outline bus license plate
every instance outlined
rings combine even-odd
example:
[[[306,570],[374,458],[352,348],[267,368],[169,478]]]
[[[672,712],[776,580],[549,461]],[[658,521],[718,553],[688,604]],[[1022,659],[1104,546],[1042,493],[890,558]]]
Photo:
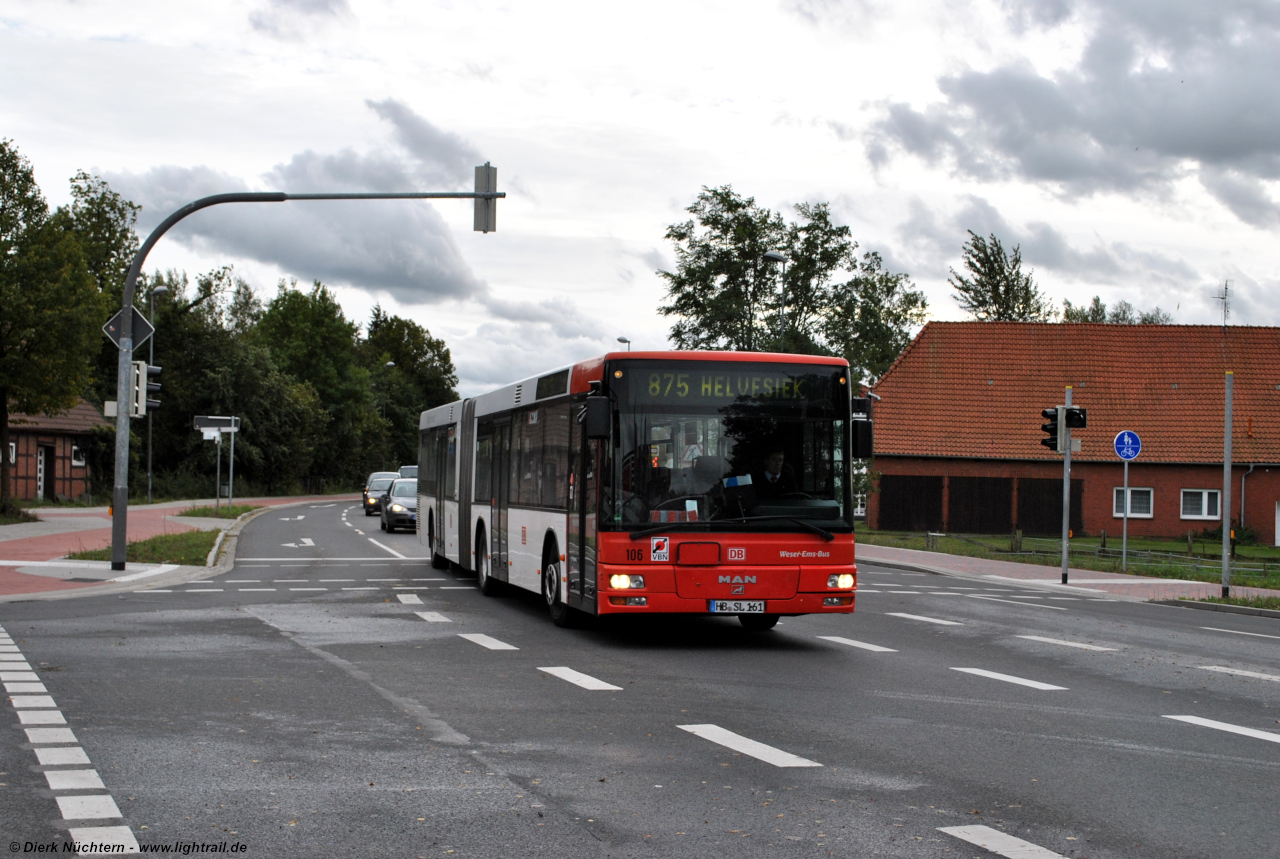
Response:
[[[753,614],[757,613],[761,614],[765,613],[765,601],[729,600],[709,600],[709,612],[714,613]]]

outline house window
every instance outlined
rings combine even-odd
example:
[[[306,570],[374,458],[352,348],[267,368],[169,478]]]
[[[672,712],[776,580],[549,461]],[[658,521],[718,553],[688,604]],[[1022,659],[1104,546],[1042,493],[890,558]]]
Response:
[[[1129,505],[1128,514],[1130,518],[1153,518],[1153,488],[1139,488],[1129,487]],[[1117,518],[1124,518],[1124,487],[1115,487],[1113,499],[1113,515]]]
[[[9,460],[10,464],[16,463],[16,442],[9,442]]]
[[[1216,520],[1220,518],[1220,490],[1183,489],[1181,495],[1181,519],[1189,519]]]
[[[87,464],[83,450],[74,444],[71,449],[71,465],[74,467],[83,467]]]

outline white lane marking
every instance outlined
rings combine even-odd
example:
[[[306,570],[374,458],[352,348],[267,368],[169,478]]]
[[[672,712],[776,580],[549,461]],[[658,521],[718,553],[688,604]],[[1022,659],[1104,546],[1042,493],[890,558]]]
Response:
[[[1250,636],[1259,637],[1263,637],[1275,639],[1280,639],[1280,636],[1262,634],[1258,633],[1246,632],[1235,630],[1224,629],[1208,627],[1201,627],[1201,629],[1213,631],[1217,631]]]
[[[399,581],[402,579],[396,578],[367,578],[366,581],[371,582],[388,582]]]
[[[356,581],[355,579],[322,579],[318,582],[325,583],[348,583]]]
[[[392,587],[393,590],[426,590],[431,588],[428,586],[401,586],[397,585]]]
[[[64,819],[80,819],[121,818],[122,816],[113,798],[109,795],[58,797],[56,799]]]
[[[275,592],[278,590],[274,588],[239,588],[238,591],[241,592]]]
[[[401,559],[407,559],[407,556],[404,555],[372,538],[368,538],[370,542],[382,549],[383,549],[395,557]]]
[[[442,586],[437,589],[444,590],[457,590],[462,589],[473,590],[475,586]]]
[[[129,826],[115,826],[113,827],[99,827],[69,828],[68,832],[71,838],[78,845],[103,845],[101,852],[115,854],[134,854],[140,852],[140,848]],[[89,847],[79,847],[87,852]]]
[[[21,710],[17,712],[21,724],[42,725],[67,725],[64,714],[57,710]]]
[[[344,521],[343,524],[347,526],[348,527],[354,527],[352,524],[352,523]]]
[[[297,543],[286,543],[280,544],[284,547],[296,548],[301,547],[314,547],[314,542],[309,538],[301,538]]]
[[[182,590],[182,593],[206,593],[223,592],[223,589],[219,588],[191,589]]]
[[[328,588],[313,587],[303,588],[293,587],[288,590],[295,592],[315,592],[319,591],[323,592],[328,590]]]
[[[858,588],[854,594],[875,593],[880,593],[883,591],[876,590],[874,589]]]
[[[1034,844],[981,824],[955,827],[942,827],[938,830],[1008,859],[1065,859],[1061,855]]]
[[[1087,644],[1031,635],[1019,635],[1014,637],[1029,640],[1053,644],[1094,651],[1115,651],[1118,649]]]
[[[305,579],[293,579],[289,580],[272,580],[273,583],[309,583],[309,580]]]
[[[0,645],[0,653],[16,653],[20,652],[16,645],[9,644]]]
[[[301,520],[305,518],[305,514],[301,514],[295,518],[293,517],[281,517],[281,521],[297,521]]]
[[[1273,742],[1280,743],[1280,734],[1230,724],[1188,715],[1165,715],[1161,717],[1237,734]]]
[[[1064,601],[1080,601],[1080,597],[1047,597],[1051,600]]]
[[[89,765],[90,761],[84,750],[78,746],[70,748],[34,748],[40,766],[56,766]]]
[[[518,650],[519,648],[483,634],[458,634],[463,638],[491,650]]]
[[[177,569],[179,565],[163,565],[147,570],[107,580],[114,583],[133,581],[145,578],[152,577]]]
[[[928,596],[929,595],[952,596],[963,596],[963,594],[956,593],[951,591],[945,591],[943,592],[929,592]]]
[[[31,728],[24,730],[30,744],[54,744],[79,743],[71,728]]]
[[[952,590],[962,591],[979,590],[975,587],[953,586],[947,586]]]
[[[404,604],[422,605],[422,599],[416,594],[397,594],[399,601]]]
[[[436,582],[447,581],[451,580],[447,578],[438,578],[412,578],[409,580],[415,581]]]
[[[4,682],[5,691],[12,694],[21,693],[41,693],[48,691],[42,682]]]
[[[677,727],[705,739],[779,767],[819,767],[823,765],[742,736],[713,724],[701,724],[699,725],[678,725]]]
[[[1010,599],[1021,600],[1040,599],[1044,599],[1044,597],[1039,595],[1024,595],[1013,595]]]
[[[868,650],[874,652],[899,652],[895,650],[881,646],[835,636],[816,636],[820,639],[857,648]]]
[[[173,590],[163,589],[147,589],[141,593],[173,593]]]
[[[223,580],[223,583],[238,583],[236,584],[245,583],[260,583],[262,580]]]
[[[437,612],[416,612],[415,614],[425,621],[433,623],[444,623],[453,622],[449,618]]]
[[[44,774],[51,790],[106,790],[105,786],[95,769],[80,769],[74,770],[46,771]]]
[[[345,587],[341,589],[344,591],[376,591],[381,589],[378,587]]]
[[[911,614],[890,612],[885,614],[892,616],[944,625],[963,625],[963,622],[958,622]]]
[[[31,671],[33,670],[29,664],[24,661],[6,661],[0,663],[0,671]]]
[[[336,506],[336,502],[324,505],[309,505],[310,509],[323,509],[332,507]],[[348,510],[353,508],[348,507]]]
[[[1200,666],[1202,669],[1211,671],[1276,682],[1280,682],[1280,676],[1266,674],[1262,673],[1219,666]]]
[[[56,706],[52,697],[48,695],[22,695],[18,696],[11,696],[10,701],[15,709],[55,708]]]
[[[981,669],[958,667],[952,667],[951,670],[1025,686],[1045,691],[1066,691],[1068,687],[1063,687]]]
[[[542,671],[585,689],[595,691],[622,691],[622,687],[613,685],[567,667],[540,667],[536,669]]]
[[[1025,607],[1034,607],[1053,610],[1069,610],[1063,607],[1043,605],[1032,603],[1025,603],[1012,599],[1004,599],[976,594],[966,594],[967,597],[977,599],[989,601],[994,601],[1014,605],[1021,605]]]
[[[905,591],[900,590],[898,591],[888,591],[888,593],[895,594],[900,594],[921,595],[922,592],[909,590]]]

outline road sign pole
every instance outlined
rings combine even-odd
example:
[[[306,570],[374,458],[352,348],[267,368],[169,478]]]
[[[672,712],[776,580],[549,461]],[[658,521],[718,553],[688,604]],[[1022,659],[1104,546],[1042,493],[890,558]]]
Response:
[[[1232,430],[1233,392],[1234,372],[1229,370],[1225,372],[1224,461],[1222,501],[1220,505],[1220,514],[1222,525],[1222,557],[1221,594],[1224,599],[1230,596],[1230,560],[1229,556],[1231,523]]]
[[[234,508],[234,465],[235,443],[237,432],[232,432],[230,442],[229,475],[229,491],[228,502],[229,512]]]
[[[1061,584],[1068,584],[1068,559],[1070,528],[1070,482],[1071,444],[1071,431],[1064,421],[1062,430],[1064,450],[1063,493],[1062,538]],[[1072,404],[1072,386],[1066,386],[1065,393],[1065,405],[1069,408]]]
[[[1127,458],[1124,462],[1123,515],[1122,536],[1122,571],[1127,570],[1127,526],[1129,514],[1129,461]]]

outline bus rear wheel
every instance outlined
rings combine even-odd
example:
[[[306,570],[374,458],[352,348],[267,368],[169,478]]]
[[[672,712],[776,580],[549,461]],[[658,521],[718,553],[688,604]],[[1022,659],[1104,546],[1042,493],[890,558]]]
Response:
[[[501,583],[491,576],[490,558],[483,528],[478,531],[476,542],[475,552],[477,576],[477,582],[479,589],[483,595],[490,597],[498,595],[501,590]]]
[[[742,615],[738,615],[739,620],[744,628],[750,631],[766,631],[775,627],[779,620],[780,615],[776,614],[746,614]]]
[[[547,605],[552,622],[558,627],[565,628],[572,627],[574,619],[572,609],[563,602],[560,577],[560,565],[557,560],[551,559],[544,562],[542,578],[542,592]]]

